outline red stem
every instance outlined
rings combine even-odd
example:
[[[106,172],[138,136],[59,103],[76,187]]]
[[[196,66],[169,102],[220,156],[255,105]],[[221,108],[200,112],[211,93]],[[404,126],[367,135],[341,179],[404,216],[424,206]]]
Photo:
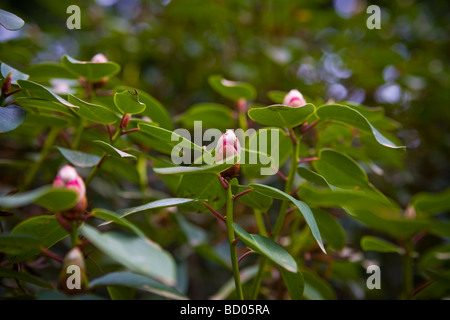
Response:
[[[255,189],[251,188],[246,190],[245,190],[233,196],[233,200],[234,200],[254,190]]]
[[[251,254],[255,253],[255,251],[251,250],[248,251],[242,255],[238,258],[238,263],[245,257]]]
[[[205,202],[202,203],[211,211],[209,212],[211,212],[220,220],[223,222],[226,222],[225,216],[224,218],[220,213],[215,210]]]

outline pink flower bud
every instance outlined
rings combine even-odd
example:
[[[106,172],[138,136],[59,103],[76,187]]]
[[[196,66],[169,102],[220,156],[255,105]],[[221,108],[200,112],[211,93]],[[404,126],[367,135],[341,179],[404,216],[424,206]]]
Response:
[[[239,156],[241,151],[241,147],[238,139],[232,130],[229,130],[221,136],[218,141],[215,151],[216,163],[221,163],[228,158],[233,157],[237,155]],[[223,178],[231,179],[237,176],[240,168],[240,164],[239,161],[231,167],[220,173]]]
[[[224,160],[228,158],[232,157],[236,155],[240,155],[241,147],[238,139],[232,130],[229,130],[221,136],[218,141],[215,151],[216,163],[220,163]]]
[[[82,201],[85,196],[86,188],[83,179],[79,176],[77,172],[71,165],[66,165],[60,169],[56,177],[53,182],[53,187],[60,188],[70,189],[75,191],[78,195],[78,202]]]
[[[283,101],[283,104],[288,106],[295,107],[300,107],[306,104],[306,102],[302,95],[298,90],[294,89],[290,91],[289,92],[285,97]]]
[[[103,63],[108,62],[108,60],[105,55],[101,54],[103,53],[100,53],[96,54],[93,58],[92,56],[91,62],[96,63]]]

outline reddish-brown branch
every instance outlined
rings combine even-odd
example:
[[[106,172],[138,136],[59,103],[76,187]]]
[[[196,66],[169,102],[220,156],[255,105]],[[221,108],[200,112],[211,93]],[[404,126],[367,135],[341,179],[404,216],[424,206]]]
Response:
[[[234,200],[254,190],[255,189],[251,188],[246,190],[245,190],[233,196],[233,200]]]
[[[47,256],[52,259],[61,263],[63,263],[63,258],[60,256],[43,247],[41,247],[40,250]]]
[[[298,161],[299,164],[309,162],[316,161],[320,159],[317,157],[310,157],[308,158],[299,159],[299,163]]]
[[[224,218],[220,213],[215,210],[205,202],[202,203],[208,208],[210,212],[214,214],[217,218],[223,222],[226,222],[225,216]]]
[[[241,260],[247,256],[256,252],[252,250],[250,250],[240,256],[238,259],[238,263],[240,263]]]
[[[221,175],[218,175],[218,177],[219,181],[224,188],[224,189],[228,189],[229,187],[228,183],[226,182],[225,181]]]
[[[310,124],[303,126],[299,129],[300,133],[303,134],[313,128],[319,121],[320,120],[316,120]]]

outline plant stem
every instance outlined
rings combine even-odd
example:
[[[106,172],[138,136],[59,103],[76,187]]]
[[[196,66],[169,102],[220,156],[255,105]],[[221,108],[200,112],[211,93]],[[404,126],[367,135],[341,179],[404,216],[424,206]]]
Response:
[[[72,248],[74,248],[79,244],[78,227],[77,225],[73,224],[72,227],[71,234],[70,232],[71,240],[71,244]]]
[[[300,145],[299,141],[292,135],[292,152],[290,170],[287,178],[286,179],[285,189],[285,193],[290,194],[292,191],[293,185],[298,164],[299,145]],[[290,203],[286,200],[282,202],[278,216],[274,227],[272,231],[272,240],[276,241],[282,229],[285,220],[287,208]],[[258,295],[262,280],[263,272],[264,268],[267,263],[267,258],[262,257],[260,263],[258,271],[253,283],[251,299],[256,300]],[[293,135],[292,130],[291,133]]]
[[[91,181],[96,174],[101,165],[106,158],[108,154],[104,153],[101,158],[97,165],[93,168],[89,175],[85,180],[85,186],[88,186]]]
[[[412,256],[413,252],[413,248],[412,241],[406,240],[404,245],[405,251],[403,258],[403,287],[402,298],[407,300],[411,298],[411,294],[413,289],[414,276],[413,267],[413,258]]]
[[[261,211],[257,209],[254,209],[254,215],[255,219],[258,229],[259,234],[264,235],[262,236],[268,237],[268,234],[266,229]]]
[[[236,292],[239,300],[243,300],[243,293],[241,284],[238,263],[235,243],[235,237],[233,225],[233,208],[234,204],[233,199],[231,188],[229,188],[225,191],[227,192],[226,209],[226,223],[228,239],[229,244],[233,275],[235,283]]]
[[[47,136],[44,144],[42,149],[40,153],[39,159],[33,164],[26,176],[24,182],[24,187],[23,185],[24,190],[28,189],[29,188],[37,173],[43,161],[44,161],[48,154],[54,142],[58,135],[59,129],[60,128],[52,127],[49,132]]]
[[[78,126],[76,129],[76,131],[74,139],[72,145],[72,149],[76,150],[78,147],[81,140],[82,135],[84,130],[85,124],[86,126],[86,120],[85,122],[84,118],[80,118],[80,121]]]

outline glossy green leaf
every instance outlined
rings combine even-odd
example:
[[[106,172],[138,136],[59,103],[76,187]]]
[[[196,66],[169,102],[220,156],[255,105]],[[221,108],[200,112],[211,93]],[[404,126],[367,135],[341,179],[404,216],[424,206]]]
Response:
[[[332,185],[321,175],[311,170],[304,167],[299,166],[297,169],[297,174],[298,172],[299,176],[308,181],[320,186],[327,187],[333,190],[339,189]]]
[[[450,188],[445,190],[438,193],[430,193],[422,192],[414,195],[411,200],[410,203],[414,208],[418,214],[429,216],[439,213],[442,213],[450,210]]]
[[[14,255],[20,254],[22,252],[28,249],[39,249],[39,243],[37,238],[29,235],[13,234],[0,234],[0,252],[7,254]]]
[[[295,127],[301,124],[306,121],[306,119],[314,113],[315,109],[314,105],[310,104],[307,104],[303,106],[296,108],[283,105],[272,105],[267,107],[257,108],[251,108],[248,112],[248,116],[253,120],[262,125],[267,126],[273,126],[283,128],[290,128]]]
[[[82,77],[88,81],[99,81],[106,77],[110,77],[116,74],[120,71],[120,66],[116,63],[110,61],[101,63],[96,63],[89,61],[80,61],[66,55],[61,60],[63,66],[69,70],[72,74]]]
[[[42,215],[27,219],[21,222],[13,228],[10,234],[12,235],[29,236],[37,239],[36,242],[40,246],[37,248],[33,247],[29,248],[25,248],[19,252],[17,252],[9,259],[13,263],[20,262],[32,258],[40,253],[41,253],[40,247],[49,248],[69,235],[67,232],[60,224],[55,216],[47,215]]]
[[[318,108],[316,112],[317,116],[322,120],[333,121],[345,124],[353,127],[367,133],[372,135],[375,140],[381,145],[388,148],[395,149],[402,151],[406,148],[405,147],[396,145],[385,137],[358,111],[347,106],[335,104],[325,105]]]
[[[402,254],[404,251],[404,249],[383,239],[372,236],[363,236],[360,241],[361,247],[364,251],[371,251],[382,252],[386,253],[391,252]]]
[[[21,18],[14,14],[10,12],[0,9],[0,25],[9,30],[18,30],[22,28],[25,22]]]
[[[66,100],[62,98],[45,87],[35,82],[28,80],[17,80],[18,83],[21,88],[28,91],[34,96],[38,98],[45,99],[51,101],[60,103],[67,107],[74,108],[78,108],[78,106],[74,105]]]
[[[229,99],[236,101],[242,98],[249,100],[254,100],[256,97],[256,90],[250,83],[232,81],[225,79],[219,75],[213,75],[208,78],[208,82],[214,90],[223,96]]]
[[[123,158],[131,158],[135,160],[137,160],[135,156],[120,150],[105,142],[100,140],[94,140],[93,142],[102,150],[107,154],[114,157]]]
[[[115,123],[119,119],[117,115],[109,109],[103,106],[89,103],[84,101],[73,95],[69,93],[68,97],[68,101],[72,104],[80,107],[74,111],[81,117],[92,122],[96,123],[107,124],[111,124]]]
[[[121,215],[115,212],[106,209],[96,208],[91,211],[92,215],[99,218],[108,221],[99,225],[100,226],[113,222],[126,227],[132,231],[138,236],[145,237],[144,233],[136,226],[127,220],[122,218]]]
[[[163,297],[171,299],[179,300],[183,300],[187,299],[187,297],[172,287],[168,286],[153,279],[145,276],[129,272],[113,272],[97,278],[90,282],[90,288],[94,288],[102,286],[121,286],[133,288],[140,290],[146,291],[157,295]]]
[[[101,158],[100,156],[86,153],[81,151],[73,150],[61,147],[56,147],[65,159],[69,161],[72,165],[83,168],[92,167],[96,166],[99,162]]]
[[[0,207],[11,208],[21,207],[33,203],[43,207],[53,212],[61,211],[72,208],[76,203],[78,196],[76,192],[72,190],[53,188],[50,186],[43,186],[41,188],[12,195],[4,196],[0,197]]]
[[[65,68],[62,64],[53,62],[44,62],[42,63],[34,64],[30,66],[25,70],[27,74],[29,74],[30,78],[34,81],[48,81],[51,79],[77,79],[77,77]]]
[[[236,200],[250,207],[264,212],[268,211],[271,206],[273,202],[273,199],[265,196],[257,192],[252,191],[245,194],[240,197]],[[234,196],[251,188],[252,187],[237,185],[232,185],[232,189]]]
[[[152,169],[158,174],[164,175],[169,174],[195,174],[214,173],[218,174],[226,170],[238,162],[239,157],[235,156],[235,157],[229,159],[225,159],[223,163],[211,165],[193,166],[178,166],[174,167],[154,168]]]
[[[298,200],[291,196],[273,187],[260,184],[250,184],[249,186],[254,188],[256,192],[258,192],[270,197],[278,199],[290,201],[297,207],[304,218],[311,230],[312,234],[316,240],[323,252],[327,253],[326,252],[325,248],[324,248],[319,229],[316,222],[313,214],[309,206],[305,202]]]
[[[189,130],[194,129],[194,125],[195,121],[201,121],[202,128],[206,129],[211,128],[217,129],[221,131],[226,131],[227,129],[231,129],[235,127],[235,120],[233,117],[233,113],[231,109],[224,105],[213,103],[199,103],[189,107],[186,112],[179,117],[178,120],[184,128]]]
[[[445,244],[440,244],[433,247],[424,252],[420,257],[417,264],[418,271],[421,272],[431,269],[448,269],[448,265],[450,264],[450,243],[443,243]]]
[[[212,154],[183,136],[173,131],[143,123],[138,124],[140,131],[131,135],[140,134],[150,135],[151,139],[147,140],[150,147],[153,147],[157,150],[166,154],[170,155],[174,154],[178,155],[182,153],[190,159],[196,154],[203,155],[206,163],[214,163],[215,159]],[[191,150],[195,151],[192,155]],[[189,133],[186,129],[186,133],[189,134]]]
[[[20,106],[28,110],[48,111],[53,112],[53,111],[64,114],[66,116],[75,117],[74,113],[70,109],[65,106],[61,104],[56,102],[43,99],[32,98],[24,97],[20,97],[16,99],[16,103]]]
[[[346,237],[345,232],[341,225],[331,216],[332,215],[324,210],[316,208],[312,209],[315,219],[320,230],[323,238],[327,244],[329,246],[335,250],[340,251],[345,247],[346,243]]]
[[[116,92],[114,96],[114,102],[117,108],[124,114],[137,114],[142,113],[146,109],[146,105],[139,100],[139,95],[137,91],[133,92],[126,90],[122,92]]]
[[[290,272],[294,273],[298,272],[297,263],[287,251],[279,245],[270,239],[266,237],[256,234],[250,234],[241,227],[234,222],[233,227],[237,235],[242,242],[246,244],[249,248],[262,255],[266,257],[273,262],[284,269]]]
[[[301,272],[299,271],[295,272],[291,272],[283,268],[280,268],[280,271],[290,296],[292,300],[298,300],[302,299],[304,291],[305,283]]]
[[[1,63],[1,67],[0,68],[1,74],[3,77],[4,78],[11,72],[10,76],[11,78],[11,83],[17,85],[17,80],[27,80],[29,77],[29,75],[22,72],[13,68],[5,63]]]
[[[272,91],[268,91],[267,95],[269,99],[273,102],[277,104],[282,104],[286,95],[288,92],[283,91],[271,90]]]
[[[369,182],[367,175],[364,171],[354,160],[343,154],[330,149],[322,149],[319,153],[319,160],[313,162],[314,167],[318,173],[325,177],[328,182],[335,186],[346,189],[353,189],[357,190],[362,189],[370,189]]]
[[[139,206],[128,208],[118,210],[117,213],[122,218],[134,213],[141,212],[154,209],[159,209],[163,208],[179,206],[185,204],[196,201],[194,199],[182,198],[166,198],[164,199],[156,200]]]
[[[126,267],[131,271],[156,279],[171,287],[175,284],[176,270],[175,263],[171,255],[167,252],[160,248],[160,246],[146,238],[138,237],[129,234],[116,232],[111,232],[101,233],[94,228],[88,225],[84,225],[79,229],[85,237],[97,248],[112,259]]]
[[[5,107],[0,107],[0,133],[3,133],[11,131],[17,128],[25,119],[26,113],[24,109],[16,105],[9,105]]]
[[[218,175],[214,173],[205,173],[198,175],[184,175],[182,176],[176,191],[177,196],[182,198],[199,199],[205,201],[213,208],[217,210],[222,208],[225,204],[226,198],[226,194],[225,190],[218,179]],[[203,204],[202,201],[197,202],[193,202],[179,208],[185,212],[190,212],[197,211],[201,213],[210,212]]]

